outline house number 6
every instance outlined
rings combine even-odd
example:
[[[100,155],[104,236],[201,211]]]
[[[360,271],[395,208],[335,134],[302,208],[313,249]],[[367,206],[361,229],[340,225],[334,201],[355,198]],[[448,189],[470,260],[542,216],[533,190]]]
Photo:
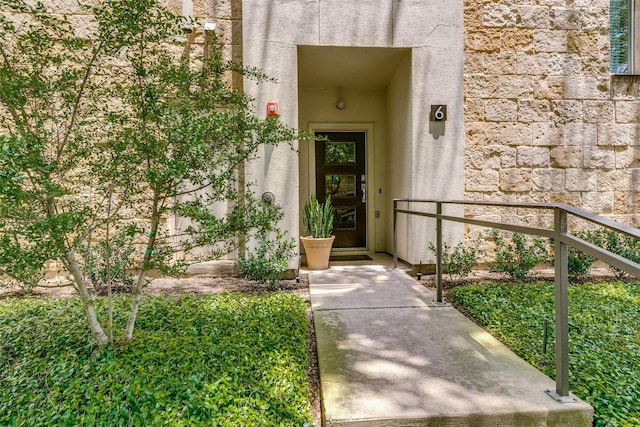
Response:
[[[431,105],[431,109],[430,120],[433,121],[445,121],[446,119],[446,105]]]

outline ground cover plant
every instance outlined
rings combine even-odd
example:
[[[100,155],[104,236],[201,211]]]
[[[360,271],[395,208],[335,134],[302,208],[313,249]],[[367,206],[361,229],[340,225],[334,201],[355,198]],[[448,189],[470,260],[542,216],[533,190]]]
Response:
[[[640,331],[636,328],[640,321],[640,283],[573,284],[569,290],[570,351],[569,360],[571,392],[594,406],[594,422],[595,426],[640,426]],[[554,288],[552,284],[481,284],[452,288],[447,295],[488,330],[497,336],[521,357],[552,378],[555,374],[554,339],[553,327],[554,311]],[[542,353],[544,318],[549,319],[549,344],[546,354]]]
[[[117,426],[231,426],[302,426],[311,420],[307,371],[309,364],[306,304],[300,297],[289,294],[273,294],[258,296],[225,293],[201,297],[148,297],[140,308],[137,339],[125,346],[97,346],[81,316],[82,303],[73,299],[11,299],[0,301],[0,426],[55,426],[68,425]],[[125,327],[130,295],[115,298],[114,323],[121,328]],[[106,314],[107,304],[104,298],[97,298],[95,307],[99,316]]]

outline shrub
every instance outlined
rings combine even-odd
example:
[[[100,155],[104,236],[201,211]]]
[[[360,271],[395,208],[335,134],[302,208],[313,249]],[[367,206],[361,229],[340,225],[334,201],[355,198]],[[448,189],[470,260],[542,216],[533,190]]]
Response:
[[[449,276],[451,283],[456,284],[471,273],[473,267],[479,263],[479,259],[483,252],[474,246],[466,248],[463,243],[458,243],[452,250],[448,244],[444,243],[442,253],[443,273]],[[437,249],[433,243],[429,242],[428,247],[431,252],[437,256]]]
[[[640,240],[634,238],[630,236],[622,235],[612,230],[599,230],[595,233],[599,239],[604,240],[605,248],[609,251],[624,257],[639,264],[640,262]],[[624,271],[610,265],[609,267],[618,279],[627,275]]]
[[[595,262],[596,258],[578,249],[569,246],[568,251],[568,269],[569,275],[576,277],[581,277],[587,275]],[[576,232],[575,236],[584,240],[595,244],[601,247],[601,240],[597,233],[589,231],[583,231],[581,232]]]
[[[278,280],[282,279],[289,270],[288,262],[295,254],[295,242],[293,239],[285,240],[284,235],[279,229],[275,233],[275,238],[269,238],[267,230],[260,230],[257,234],[257,239],[259,243],[254,252],[249,252],[244,259],[238,259],[236,262],[239,268],[239,272],[242,277],[248,278],[269,284],[271,288],[275,288]]]
[[[518,280],[525,280],[530,278],[531,270],[540,263],[549,261],[548,240],[540,238],[531,238],[521,233],[513,233],[509,242],[503,238],[497,230],[493,230],[490,236],[495,242],[496,246],[495,261],[489,264],[491,271],[508,273],[511,278]]]

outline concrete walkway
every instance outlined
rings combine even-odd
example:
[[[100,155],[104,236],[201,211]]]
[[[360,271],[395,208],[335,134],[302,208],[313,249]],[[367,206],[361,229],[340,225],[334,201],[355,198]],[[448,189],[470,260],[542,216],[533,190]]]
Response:
[[[583,402],[559,404],[543,391],[556,388],[554,382],[519,358],[489,334],[449,306],[442,307],[433,303],[434,295],[416,281],[402,272],[378,265],[335,266],[325,271],[309,271],[311,295],[318,349],[323,414],[326,426],[591,426],[592,408]]]

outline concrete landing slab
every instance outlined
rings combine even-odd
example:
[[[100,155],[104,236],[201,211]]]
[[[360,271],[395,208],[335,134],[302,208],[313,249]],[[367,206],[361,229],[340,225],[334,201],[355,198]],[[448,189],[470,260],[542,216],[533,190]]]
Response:
[[[432,293],[403,273],[378,266],[335,267],[328,271],[310,273],[311,298],[314,312],[324,418],[328,426],[591,426],[592,408],[583,402],[560,404],[545,394],[544,389],[554,389],[556,383],[526,363],[489,334],[451,307],[434,306]]]

